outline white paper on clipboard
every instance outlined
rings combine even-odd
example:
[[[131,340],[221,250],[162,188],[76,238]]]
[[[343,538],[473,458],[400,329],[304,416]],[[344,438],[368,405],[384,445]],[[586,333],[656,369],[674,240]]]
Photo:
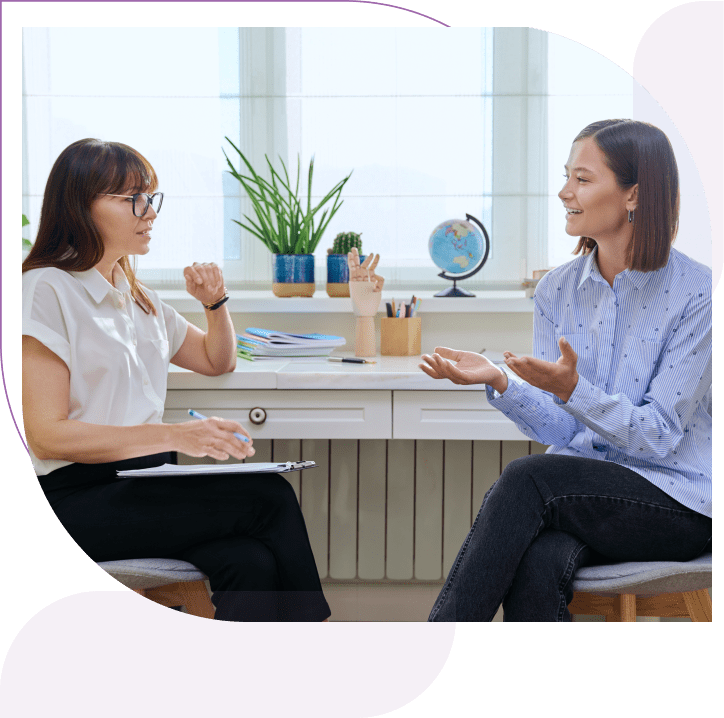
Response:
[[[270,463],[256,462],[237,464],[223,464],[181,465],[165,464],[160,466],[141,469],[118,471],[116,476],[126,478],[160,476],[178,476],[218,474],[257,473],[283,473],[318,467],[314,461],[301,461],[297,462]]]

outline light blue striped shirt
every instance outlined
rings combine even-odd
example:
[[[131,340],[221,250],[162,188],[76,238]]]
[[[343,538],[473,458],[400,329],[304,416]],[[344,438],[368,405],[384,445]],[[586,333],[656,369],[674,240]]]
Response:
[[[487,395],[491,405],[504,412],[530,438],[550,446],[547,452],[616,462],[640,474],[682,504],[706,516],[712,516],[712,424],[710,410],[712,375],[712,270],[672,248],[666,266],[654,272],[625,271],[617,275],[612,288],[599,273],[595,251],[548,272],[536,286],[533,356],[553,363],[560,357],[558,339],[564,335],[578,357],[579,382],[567,403],[524,382],[505,366],[509,385],[503,396],[488,386]]]

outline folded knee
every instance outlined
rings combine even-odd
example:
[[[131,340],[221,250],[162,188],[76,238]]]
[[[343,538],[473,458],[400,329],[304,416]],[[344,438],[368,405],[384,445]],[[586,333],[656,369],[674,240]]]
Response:
[[[532,455],[530,456],[525,456],[515,459],[508,463],[498,481],[504,483],[518,483],[529,479],[538,473],[539,463],[542,455]]]
[[[299,506],[296,494],[290,483],[281,474],[263,474],[262,493],[264,498],[278,506],[288,505],[297,508]]]

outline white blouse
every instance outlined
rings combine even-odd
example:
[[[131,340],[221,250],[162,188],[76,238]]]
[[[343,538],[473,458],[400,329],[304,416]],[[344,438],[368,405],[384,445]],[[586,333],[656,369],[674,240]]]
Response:
[[[126,426],[161,422],[166,394],[169,363],[184,342],[188,326],[187,321],[171,307],[162,302],[154,291],[144,287],[145,292],[158,311],[158,316],[147,314],[133,301],[125,272],[116,264],[113,274],[114,287],[95,269],[79,272],[69,272],[53,267],[30,270],[22,275],[23,309],[22,334],[34,337],[63,360],[70,370],[70,396],[68,418],[98,425]],[[29,451],[37,475],[43,475],[72,462],[61,460],[41,460]]]

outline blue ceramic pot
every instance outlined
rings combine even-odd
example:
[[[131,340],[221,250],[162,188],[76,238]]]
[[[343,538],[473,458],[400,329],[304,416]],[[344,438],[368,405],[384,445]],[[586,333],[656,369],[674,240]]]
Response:
[[[346,254],[327,254],[327,294],[331,297],[349,297],[349,270]],[[365,255],[360,255],[360,262],[365,261]]]
[[[315,288],[314,269],[314,255],[310,254],[297,255],[277,254],[272,254],[272,277],[274,294],[278,296],[312,296]]]
[[[327,283],[349,283],[349,271],[346,254],[327,254]],[[360,263],[364,262],[366,255],[360,255]]]

